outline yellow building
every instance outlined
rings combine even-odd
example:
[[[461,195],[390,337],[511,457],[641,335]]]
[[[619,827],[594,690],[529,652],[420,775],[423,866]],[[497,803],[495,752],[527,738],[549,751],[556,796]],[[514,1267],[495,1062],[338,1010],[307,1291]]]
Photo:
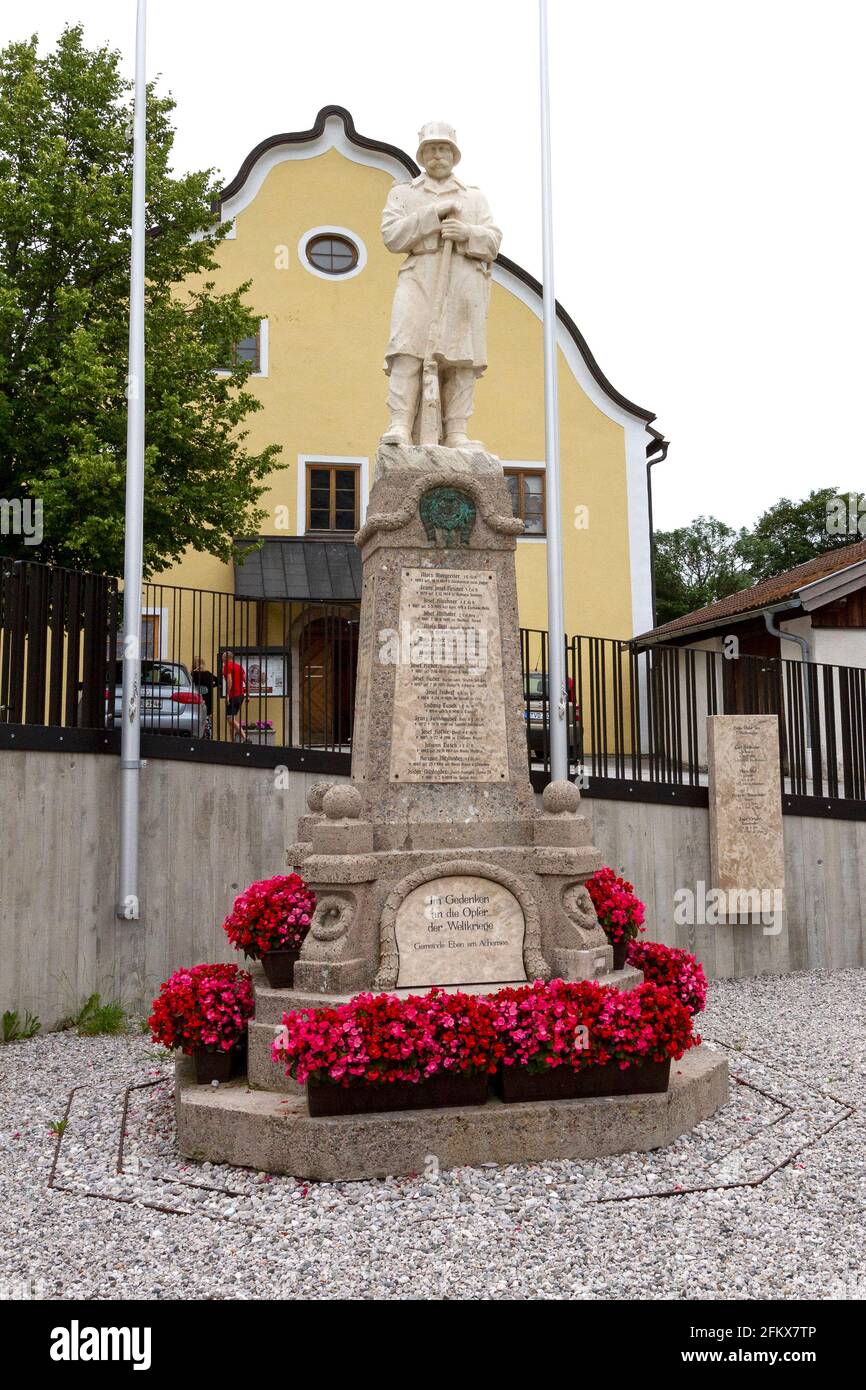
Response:
[[[252,280],[247,299],[262,318],[258,337],[237,347],[257,364],[249,383],[265,407],[249,421],[251,449],[278,442],[285,467],[274,474],[262,503],[268,510],[265,548],[240,568],[194,551],[159,581],[261,601],[234,646],[320,651],[331,639],[305,629],[323,617],[293,611],[291,623],[260,605],[274,598],[302,603],[312,597],[356,609],[358,567],[350,539],[364,518],[377,442],[387,422],[383,357],[399,260],[383,247],[379,230],[382,207],[394,180],[409,180],[419,169],[402,150],[358,134],[347,110],[326,106],[310,131],[273,136],[254,148],[220,196],[215,212],[232,228],[219,250],[218,290]],[[628,401],[604,377],[575,324],[560,306],[558,325],[565,623],[568,633],[628,638],[653,626],[648,463],[666,448],[649,412]],[[526,519],[526,533],[518,542],[517,565],[521,624],[533,630],[546,627],[542,288],[528,273],[501,254],[493,268],[488,334],[489,369],[478,385],[470,432],[500,457],[511,480],[515,510]],[[300,721],[314,717],[302,709],[303,659],[294,677]],[[164,605],[151,602],[153,624],[171,623]],[[332,666],[353,665],[351,649],[328,658]],[[152,654],[167,656],[163,630]],[[207,646],[204,616],[199,627]]]

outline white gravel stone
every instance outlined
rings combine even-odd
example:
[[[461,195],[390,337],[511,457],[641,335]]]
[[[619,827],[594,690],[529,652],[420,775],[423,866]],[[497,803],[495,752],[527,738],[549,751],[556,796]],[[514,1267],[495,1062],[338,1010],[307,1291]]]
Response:
[[[866,1065],[863,970],[715,983],[699,1027],[707,1043],[724,1049],[732,1066],[731,1104],[666,1150],[587,1161],[460,1169],[374,1183],[316,1184],[180,1159],[174,1147],[172,1065],[141,1035],[88,1039],[59,1033],[0,1048],[0,1296],[62,1298],[376,1298],[381,1299],[864,1298],[866,1289],[862,1233],[866,1203],[864,1076]],[[68,1112],[60,1146],[50,1126]],[[124,1098],[128,1101],[120,1172],[118,1166]]]

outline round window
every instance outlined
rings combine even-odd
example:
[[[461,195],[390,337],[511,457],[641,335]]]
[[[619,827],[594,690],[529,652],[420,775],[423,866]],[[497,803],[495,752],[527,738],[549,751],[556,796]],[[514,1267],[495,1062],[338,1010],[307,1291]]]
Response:
[[[306,245],[306,256],[311,265],[324,274],[339,276],[350,272],[358,266],[359,256],[358,247],[347,237],[333,233],[322,233],[310,238]]]

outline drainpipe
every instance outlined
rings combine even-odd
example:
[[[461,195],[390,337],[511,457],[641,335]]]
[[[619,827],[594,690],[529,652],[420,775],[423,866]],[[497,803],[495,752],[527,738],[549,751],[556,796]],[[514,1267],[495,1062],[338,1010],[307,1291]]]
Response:
[[[647,447],[647,462],[646,466],[648,518],[650,549],[651,581],[651,602],[653,625],[657,625],[658,621],[656,598],[656,581],[655,570],[656,548],[653,517],[652,479],[651,468],[666,459],[670,442],[653,429],[649,432],[655,436],[653,440]]]
[[[808,639],[797,634],[786,632],[780,629],[775,619],[775,613],[789,609],[793,605],[790,601],[775,608],[764,610],[763,615],[767,632],[781,639],[792,641],[800,646],[803,664],[808,665],[813,664],[812,648]],[[806,719],[806,736],[807,746],[811,746],[811,697],[808,671],[807,670],[804,686],[804,699]]]
[[[803,663],[813,663],[812,648],[808,639],[800,635],[783,631],[778,626],[775,620],[775,613],[789,609],[792,605],[790,601],[777,608],[764,610],[763,614],[766,628],[771,635],[797,643],[801,649]]]

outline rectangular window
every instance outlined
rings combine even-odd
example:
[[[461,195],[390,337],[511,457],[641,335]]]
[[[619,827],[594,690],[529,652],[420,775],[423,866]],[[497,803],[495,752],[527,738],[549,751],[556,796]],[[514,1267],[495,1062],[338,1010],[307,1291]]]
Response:
[[[306,526],[307,532],[322,532],[353,533],[359,529],[359,481],[360,471],[357,466],[308,463],[307,468],[307,511]]]
[[[223,364],[217,367],[216,371],[229,371],[241,364],[252,363],[253,372],[259,373],[261,369],[261,352],[260,333],[244,338],[232,345],[229,364]]]
[[[505,468],[506,481],[511,497],[513,514],[524,521],[526,535],[546,535],[545,516],[545,475],[543,470],[514,469]]]
[[[232,347],[232,367],[242,364],[251,363],[254,372],[260,372],[260,333],[242,339]]]
[[[161,615],[157,614],[142,614],[141,621],[141,657],[148,659],[158,659],[161,653],[160,635]]]

